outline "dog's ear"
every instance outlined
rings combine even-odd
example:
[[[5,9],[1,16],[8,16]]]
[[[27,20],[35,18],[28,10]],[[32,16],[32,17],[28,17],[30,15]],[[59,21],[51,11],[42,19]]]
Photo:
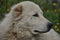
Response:
[[[22,5],[18,6],[15,8],[14,9],[14,16],[17,17],[21,15],[22,13],[22,6],[20,6]]]

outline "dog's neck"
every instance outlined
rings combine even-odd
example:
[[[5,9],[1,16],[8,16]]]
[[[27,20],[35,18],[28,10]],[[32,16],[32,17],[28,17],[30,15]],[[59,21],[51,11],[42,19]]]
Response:
[[[34,40],[42,40],[46,39],[46,35],[43,33],[38,34],[34,35],[36,34],[32,34],[33,36],[31,37],[34,37]]]

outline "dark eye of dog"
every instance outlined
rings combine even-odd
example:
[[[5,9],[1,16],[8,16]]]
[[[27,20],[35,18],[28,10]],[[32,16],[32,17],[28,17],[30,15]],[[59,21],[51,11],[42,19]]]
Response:
[[[39,15],[37,13],[32,16],[37,17],[39,16]]]

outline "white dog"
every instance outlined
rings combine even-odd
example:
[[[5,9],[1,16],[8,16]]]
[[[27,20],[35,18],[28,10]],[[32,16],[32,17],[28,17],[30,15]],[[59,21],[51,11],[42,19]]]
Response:
[[[42,11],[38,5],[32,2],[28,1],[24,1],[24,2],[19,3],[15,5],[11,8],[11,10],[7,16],[6,14],[6,17],[0,25],[0,40],[60,40],[59,36],[60,37],[58,33],[57,35],[56,31],[55,33],[53,29],[50,28],[52,27],[50,26],[54,25],[43,16],[43,12]],[[51,31],[49,30],[52,29],[51,30]],[[49,31],[50,31],[50,32],[47,32]]]

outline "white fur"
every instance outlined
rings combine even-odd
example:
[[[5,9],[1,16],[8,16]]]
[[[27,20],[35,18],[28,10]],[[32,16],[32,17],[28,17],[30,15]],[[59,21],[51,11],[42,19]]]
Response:
[[[22,2],[15,5],[11,9],[11,11],[6,15],[6,18],[3,20],[3,22],[0,24],[0,32],[3,35],[3,32],[4,34],[8,34],[8,33],[5,33],[9,31],[11,33],[10,31],[15,32],[17,33],[17,38],[15,37],[15,35],[13,35],[11,37],[9,37],[9,34],[8,37],[6,37],[7,38],[7,40],[60,40],[59,36],[60,37],[59,34],[56,33],[56,32],[55,33],[53,29],[49,32],[48,33],[36,33],[36,32],[34,32],[34,30],[39,30],[39,31],[47,31],[48,27],[47,27],[48,23],[51,23],[46,18],[44,18],[42,10],[40,9],[40,7],[36,4],[32,2],[29,1]],[[22,13],[21,14],[19,14],[19,11],[15,11],[16,8],[20,10],[20,6],[23,8],[21,9],[22,10]],[[37,13],[39,15],[38,17],[35,17],[33,15]],[[5,39],[3,39],[3,37],[1,38],[1,40],[5,40]],[[16,17],[19,14],[19,16],[18,17]],[[15,24],[13,25],[13,23]],[[11,28],[12,30],[10,30]],[[6,35],[4,35],[5,37]],[[15,13],[17,13],[15,14]],[[13,27],[13,26],[15,26]],[[34,36],[34,35],[36,35]],[[12,28],[11,27],[12,27]],[[9,38],[8,37],[9,37]]]

